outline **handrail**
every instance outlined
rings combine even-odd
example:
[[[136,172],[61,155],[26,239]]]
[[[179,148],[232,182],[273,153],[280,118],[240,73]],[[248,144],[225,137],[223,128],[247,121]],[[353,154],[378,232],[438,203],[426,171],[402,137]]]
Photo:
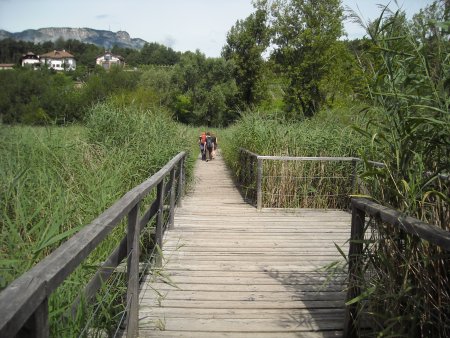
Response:
[[[348,259],[348,264],[349,284],[347,298],[347,302],[360,296],[361,292],[357,282],[360,277],[362,268],[360,258],[363,252],[364,235],[367,228],[365,219],[367,215],[382,222],[387,223],[396,227],[408,235],[414,236],[426,241],[431,245],[435,245],[450,253],[450,232],[432,225],[428,224],[409,216],[407,216],[396,210],[383,206],[365,198],[353,198],[351,202],[352,207],[351,234]],[[344,336],[349,338],[358,337],[357,326],[357,303],[347,305],[346,310],[344,330]]]
[[[249,166],[248,170],[250,173],[250,180],[256,179],[256,206],[258,210],[262,210],[262,183],[263,171],[262,160],[288,161],[336,161],[353,162],[353,169],[351,174],[353,187],[357,184],[356,169],[356,162],[364,162],[363,159],[356,157],[311,157],[289,156],[276,156],[260,155],[243,148],[239,148],[239,152],[247,154],[250,159],[250,164],[245,157],[242,164],[245,168]],[[364,161],[378,168],[386,167],[384,163],[373,161]],[[256,177],[254,177],[254,172],[253,165],[256,161]],[[242,176],[239,180],[243,181]],[[242,170],[241,173],[246,170]]]
[[[14,337],[25,324],[30,327],[34,337],[47,337],[49,333],[47,300],[51,294],[111,232],[124,218],[128,215],[128,231],[125,240],[127,248],[123,250],[123,243],[116,248],[117,253],[115,266],[126,256],[131,252],[128,262],[129,279],[127,297],[132,303],[129,311],[127,337],[137,336],[137,312],[139,248],[138,237],[142,227],[156,214],[158,214],[156,234],[156,241],[161,247],[163,231],[161,224],[164,195],[170,190],[170,222],[173,222],[173,214],[176,201],[174,191],[178,189],[179,198],[183,193],[185,152],[181,152],[172,159],[154,175],[128,192],[108,209],[28,271],[14,281],[0,293],[0,337]],[[138,215],[140,202],[157,186],[157,198],[140,221]],[[165,189],[164,178],[170,173],[170,189]],[[178,184],[175,188],[175,170],[178,177]]]
[[[259,155],[244,148],[240,148],[239,150],[247,153],[251,156],[253,156],[259,159],[277,160],[286,161],[317,161],[315,160],[322,161],[353,161],[364,162],[364,160],[360,158],[356,157],[326,157],[322,156],[316,157],[289,156],[283,156],[263,155]],[[368,163],[378,167],[385,167],[385,164],[381,162],[371,161],[365,161]]]

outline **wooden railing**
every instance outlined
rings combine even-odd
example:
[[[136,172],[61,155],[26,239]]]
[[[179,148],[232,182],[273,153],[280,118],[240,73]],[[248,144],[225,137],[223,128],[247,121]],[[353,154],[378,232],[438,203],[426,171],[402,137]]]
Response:
[[[346,181],[347,189],[342,195],[348,198],[350,194],[355,193],[360,186],[360,181],[357,175],[357,164],[364,161],[362,159],[354,157],[305,157],[283,156],[265,156],[256,154],[248,150],[241,148],[239,152],[240,170],[237,176],[238,183],[245,196],[250,202],[255,203],[258,210],[262,209],[264,204],[263,197],[266,188],[263,180],[265,176],[263,162],[282,162],[286,163],[291,162],[308,162],[323,163],[328,162],[343,163],[347,163],[348,169],[345,173],[347,176],[338,177],[342,181]],[[384,167],[383,163],[371,161],[366,162],[377,167]],[[287,184],[293,184],[292,180]],[[317,194],[311,196],[316,198]],[[314,177],[320,180],[321,177]],[[307,179],[305,176],[301,179]],[[309,184],[313,183],[310,180]],[[289,179],[291,177],[285,176]],[[346,204],[348,208],[349,203]],[[279,173],[277,175],[283,175]],[[294,181],[294,185],[297,185]]]
[[[88,300],[93,297],[102,284],[120,263],[127,257],[127,337],[134,337],[138,335],[138,326],[139,258],[140,254],[139,241],[139,235],[152,218],[156,217],[155,244],[161,248],[164,229],[163,224],[163,210],[169,209],[169,228],[173,226],[174,212],[178,197],[178,203],[180,207],[184,186],[184,165],[186,153],[182,152],[169,161],[163,168],[144,182],[127,193],[113,205],[88,225],[27,272],[14,281],[0,293],[0,337],[30,336],[35,337],[49,337],[48,302],[49,297],[55,290],[111,232],[124,218],[128,220],[127,234],[87,285],[83,296]],[[156,198],[145,213],[140,218],[139,213],[141,201],[156,188]],[[164,202],[166,195],[169,200],[169,206],[165,208]],[[155,264],[161,264],[161,257],[157,256]]]
[[[402,257],[406,243],[418,243],[416,251],[426,251],[419,254],[426,256],[406,271],[405,276],[417,274],[419,277],[425,273],[436,273],[435,278],[428,278],[426,282],[435,292],[439,293],[439,288],[432,285],[439,277],[439,273],[443,273],[444,281],[450,277],[445,275],[450,271],[450,232],[418,220],[364,198],[356,198],[351,201],[352,208],[351,235],[348,259],[349,269],[349,280],[347,300],[349,304],[346,309],[344,337],[360,337],[361,325],[370,325],[362,317],[360,301],[351,302],[368,290],[362,290],[361,285],[371,285],[370,277],[377,276],[378,280],[385,273],[387,278],[395,280],[395,276],[391,274],[387,275],[385,271],[379,272],[384,269],[383,263],[378,265],[373,260],[380,254],[380,250],[389,257]],[[448,289],[443,294],[445,301],[435,308],[435,316],[444,315],[447,320],[447,326],[450,313]],[[406,263],[406,259],[402,259],[401,264],[395,265],[395,270],[401,269]],[[422,268],[425,261],[432,269]],[[395,290],[383,290],[387,293]],[[443,282],[444,287],[449,284]],[[437,322],[443,321],[438,318]],[[436,269],[437,265],[441,269]]]

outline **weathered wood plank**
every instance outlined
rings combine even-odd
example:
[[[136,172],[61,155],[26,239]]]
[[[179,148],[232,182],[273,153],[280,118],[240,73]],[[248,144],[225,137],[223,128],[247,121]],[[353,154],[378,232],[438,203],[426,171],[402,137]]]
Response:
[[[167,318],[163,323],[164,329],[168,331],[195,331],[212,332],[217,331],[240,332],[244,331],[251,332],[288,332],[323,331],[335,329],[342,320],[339,315],[333,317],[329,316],[320,321],[310,316],[301,316],[297,318],[292,318],[287,315],[285,318],[275,319],[228,319],[222,318],[218,319],[212,318],[187,318],[189,319],[180,318],[173,319]],[[160,322],[156,322],[152,319],[146,318],[148,320],[141,320],[140,324],[143,329],[148,328],[152,328],[157,329]]]
[[[259,211],[245,203],[235,187],[220,157],[207,163],[198,161],[196,171],[196,185],[183,201],[183,207],[177,209],[174,219],[174,229],[166,233],[163,243],[164,257],[160,274],[149,275],[141,288],[140,299],[140,336],[184,337],[333,337],[342,333],[344,313],[344,274],[336,274],[330,283],[326,284],[329,277],[326,272],[320,271],[326,264],[341,259],[334,242],[347,249],[350,230],[350,214],[335,210],[267,210]]]
[[[168,337],[175,338],[179,337],[198,338],[275,338],[327,338],[342,337],[342,331],[331,331],[309,332],[302,332],[300,336],[298,332],[269,332],[271,333],[263,332],[210,332],[195,331],[171,331],[142,329],[140,333],[142,337],[162,337],[160,338]]]
[[[166,318],[194,318],[198,317],[205,318],[213,318],[218,319],[222,318],[235,319],[265,319],[284,318],[288,315],[297,318],[300,316],[306,317],[306,316],[325,319],[329,316],[338,315],[343,315],[344,309],[327,308],[323,309],[293,309],[287,314],[284,309],[243,309],[205,308],[194,308],[190,309],[182,308],[157,307],[159,308],[142,307],[141,311],[151,318],[157,318],[159,315],[164,314]]]

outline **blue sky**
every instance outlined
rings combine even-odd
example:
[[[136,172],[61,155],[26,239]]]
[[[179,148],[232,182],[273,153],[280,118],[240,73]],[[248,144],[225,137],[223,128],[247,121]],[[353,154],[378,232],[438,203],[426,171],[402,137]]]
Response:
[[[198,49],[203,53],[211,57],[219,56],[226,39],[226,34],[238,19],[245,19],[254,9],[250,0],[116,0],[77,0],[73,1],[57,0],[0,0],[0,28],[12,32],[18,32],[28,29],[35,29],[45,27],[86,27],[114,31],[125,30],[134,38],[141,38],[149,42],[156,42],[164,44],[178,51],[194,50]],[[372,19],[380,13],[377,4],[386,4],[390,2],[393,9],[397,8],[393,0],[343,0],[343,4],[357,11],[366,19]],[[398,0],[399,6],[406,10],[409,16],[433,1],[431,0]],[[345,27],[349,38],[362,37],[363,33],[362,29],[356,25],[346,22]]]

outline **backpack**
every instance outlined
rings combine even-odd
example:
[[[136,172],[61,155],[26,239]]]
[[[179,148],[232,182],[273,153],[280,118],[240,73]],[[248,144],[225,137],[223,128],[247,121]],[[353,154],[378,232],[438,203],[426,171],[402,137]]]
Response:
[[[211,136],[207,136],[206,139],[206,144],[207,148],[212,148],[213,146],[213,141]]]

